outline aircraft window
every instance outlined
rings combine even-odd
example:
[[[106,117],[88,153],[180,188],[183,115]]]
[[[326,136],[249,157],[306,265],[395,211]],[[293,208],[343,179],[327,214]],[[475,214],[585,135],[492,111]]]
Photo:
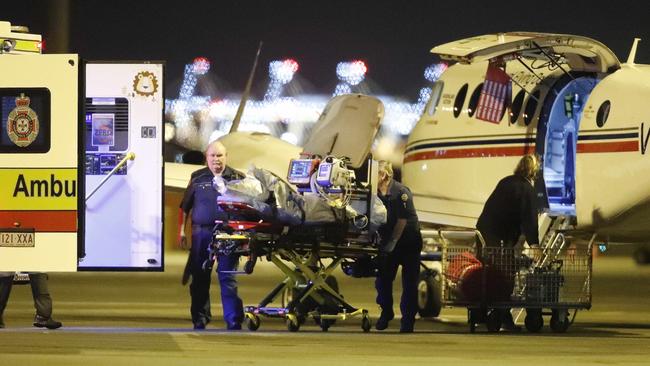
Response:
[[[510,116],[510,123],[513,124],[516,122],[519,117],[523,103],[525,94],[524,90],[520,90],[517,94],[514,99],[512,104]]]
[[[457,94],[454,103],[454,109],[453,113],[456,118],[460,115],[466,96],[468,89],[468,84],[464,84],[460,89]]]
[[[481,94],[482,89],[483,87],[483,83],[480,83],[475,89],[472,94],[469,101],[468,109],[468,113],[469,117],[473,116],[476,110]]]
[[[596,118],[596,122],[598,127],[603,127],[606,122],[607,121],[610,110],[611,104],[609,100],[605,100],[601,105],[598,110]]]
[[[525,125],[529,125],[532,121],[535,114],[540,96],[540,94],[539,90],[537,90],[531,95],[533,96],[529,96],[526,105],[524,113],[524,121]]]
[[[51,98],[49,89],[45,88],[1,88],[0,93],[0,153],[47,153],[50,149],[50,106]]]
[[[433,84],[430,98],[427,107],[427,114],[431,116],[435,113],[438,104],[441,96],[444,84],[442,81],[437,81]]]

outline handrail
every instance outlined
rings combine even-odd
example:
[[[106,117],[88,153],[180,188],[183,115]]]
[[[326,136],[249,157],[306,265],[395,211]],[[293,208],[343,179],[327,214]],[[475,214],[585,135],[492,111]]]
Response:
[[[116,173],[118,169],[122,167],[125,163],[126,165],[127,160],[134,160],[135,158],[135,153],[131,152],[129,152],[103,179],[93,190],[87,197],[86,195],[85,201],[87,202],[95,193],[110,177]]]

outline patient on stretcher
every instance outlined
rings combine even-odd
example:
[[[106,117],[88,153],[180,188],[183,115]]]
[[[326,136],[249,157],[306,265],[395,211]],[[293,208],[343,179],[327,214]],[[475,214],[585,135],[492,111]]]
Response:
[[[371,209],[370,218],[361,219],[358,211],[350,205],[340,208],[333,207],[325,200],[317,194],[307,193],[302,194],[294,187],[269,171],[261,168],[251,167],[244,179],[225,182],[219,177],[215,177],[213,181],[213,187],[220,192],[217,203],[224,206],[230,203],[244,203],[259,214],[259,219],[271,221],[290,226],[335,223],[360,222],[372,232],[386,221],[386,209],[379,199],[374,199]]]

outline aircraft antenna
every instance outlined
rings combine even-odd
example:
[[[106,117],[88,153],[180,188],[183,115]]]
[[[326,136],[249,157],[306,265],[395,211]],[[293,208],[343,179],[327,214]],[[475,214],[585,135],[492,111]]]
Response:
[[[247,83],[235,116],[232,123],[229,133],[235,132],[238,128],[241,120],[246,103],[249,97],[259,57],[263,45],[263,41],[260,41],[254,61]]]
[[[639,38],[634,38],[633,44],[628,57],[627,60],[627,64],[634,64],[636,55],[638,42],[642,40]]]

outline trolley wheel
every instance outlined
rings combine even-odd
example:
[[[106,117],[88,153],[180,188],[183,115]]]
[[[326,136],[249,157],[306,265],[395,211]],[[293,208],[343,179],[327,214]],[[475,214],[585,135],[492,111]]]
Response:
[[[361,328],[362,327],[363,332],[367,333],[368,332],[370,331],[371,327],[371,323],[367,315],[362,318]]]
[[[423,271],[419,273],[418,290],[418,312],[421,317],[437,317],[440,313],[442,306],[442,295],[441,278],[437,271],[429,269]]]
[[[331,319],[322,319],[321,317],[320,324],[321,330],[325,332],[330,328],[330,326],[334,324],[334,321]]]
[[[468,307],[468,313],[467,318],[468,316],[468,322],[470,333],[475,333],[476,329],[476,325],[477,321],[476,316],[478,310],[474,309],[469,309]]]
[[[492,309],[488,314],[486,320],[486,325],[488,332],[498,332],[500,329],[502,324],[501,315],[501,311],[498,309]]]
[[[292,332],[296,332],[300,329],[300,325],[301,325],[297,316],[293,314],[289,314],[288,313],[286,322],[287,326],[287,329]]]
[[[255,331],[260,328],[259,327],[261,322],[259,316],[255,314],[246,313],[246,322],[247,328],[251,331]]]
[[[555,308],[552,312],[552,316],[550,320],[550,327],[554,332],[559,333],[563,333],[567,331],[570,325],[570,320],[569,322],[568,314],[565,312],[563,317],[560,312],[565,310],[555,310]]]
[[[544,321],[542,316],[541,309],[537,309],[533,310],[527,310],[527,314],[525,318],[525,326],[528,331],[534,333],[538,332],[542,329]]]

